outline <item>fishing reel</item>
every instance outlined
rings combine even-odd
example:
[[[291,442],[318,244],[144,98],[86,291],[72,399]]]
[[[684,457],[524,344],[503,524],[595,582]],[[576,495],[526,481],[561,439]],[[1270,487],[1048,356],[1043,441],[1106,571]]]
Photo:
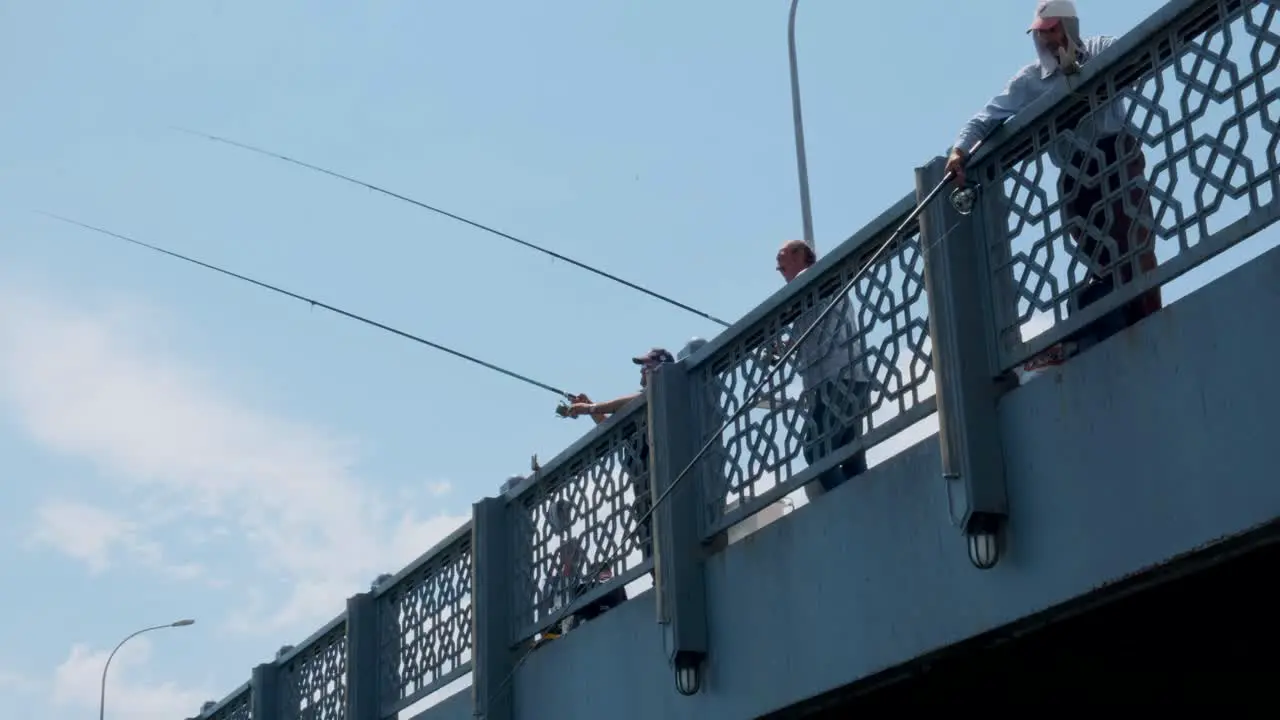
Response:
[[[971,215],[976,205],[977,186],[964,186],[966,187],[957,188],[952,192],[949,199],[954,210],[959,214],[965,216]]]
[[[567,419],[569,416],[570,403],[565,400],[561,400],[555,408],[555,414],[562,419]]]

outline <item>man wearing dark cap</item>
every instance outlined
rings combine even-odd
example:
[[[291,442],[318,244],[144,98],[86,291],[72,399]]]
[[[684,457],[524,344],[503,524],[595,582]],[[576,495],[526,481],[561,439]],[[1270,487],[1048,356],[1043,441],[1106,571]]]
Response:
[[[652,518],[646,517],[652,507],[651,486],[649,475],[649,446],[647,433],[641,433],[636,426],[633,435],[628,435],[623,446],[623,465],[631,480],[636,499],[633,507],[636,517],[645,519],[639,526],[638,537],[643,557],[647,562],[652,556]],[[662,365],[676,362],[671,353],[661,348],[653,348],[648,352],[632,359],[634,363],[640,366],[640,391],[622,396],[606,402],[594,403],[585,394],[577,395],[565,414],[573,418],[589,415],[598,425],[643,395],[651,373]]]
[[[674,358],[666,349],[654,348],[643,355],[633,358],[633,362],[640,366],[641,373],[640,380],[641,391],[625,395],[603,403],[593,403],[584,395],[578,395],[567,411],[567,416],[576,418],[585,415],[590,415],[598,424],[644,394],[650,373],[662,364],[675,362]]]

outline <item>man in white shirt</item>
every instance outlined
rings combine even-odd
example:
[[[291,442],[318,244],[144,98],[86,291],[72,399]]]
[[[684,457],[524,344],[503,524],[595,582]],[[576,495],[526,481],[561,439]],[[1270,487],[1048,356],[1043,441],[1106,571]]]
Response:
[[[807,463],[812,464],[860,438],[862,414],[869,408],[869,379],[858,325],[849,297],[839,298],[836,305],[796,350],[793,356],[804,387],[801,405],[806,412],[803,453]],[[777,268],[786,282],[791,283],[816,262],[817,256],[813,249],[800,240],[792,240],[783,244],[776,257]],[[865,451],[860,451],[838,466],[829,470],[816,479],[816,485],[825,493],[866,470]],[[792,325],[791,334],[793,342],[808,330],[827,306],[829,299],[817,299],[800,313]],[[820,493],[805,488],[810,497]]]
[[[1068,232],[1077,246],[1076,257],[1090,269],[1089,278],[1072,292],[1075,313],[1100,300],[1118,285],[1125,285],[1157,267],[1153,238],[1153,211],[1146,187],[1143,143],[1130,124],[1123,99],[1117,97],[1083,118],[1074,129],[1074,141],[1064,133],[1048,146],[1049,160],[1063,170],[1057,185]],[[953,173],[958,186],[965,183],[964,165],[969,148],[1001,122],[1015,115],[1060,84],[1116,42],[1115,36],[1083,36],[1074,0],[1039,0],[1029,29],[1038,59],[1020,69],[999,93],[964,125],[948,158],[946,170]],[[1161,289],[1156,287],[1098,319],[1094,324],[1028,362],[1023,369],[1029,371],[1064,362],[1067,358],[1144,319],[1162,307]]]

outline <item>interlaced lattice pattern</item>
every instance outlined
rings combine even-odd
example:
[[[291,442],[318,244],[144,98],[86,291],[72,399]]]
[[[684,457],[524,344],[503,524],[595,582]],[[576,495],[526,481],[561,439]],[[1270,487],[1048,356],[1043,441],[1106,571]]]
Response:
[[[251,706],[252,702],[252,691],[250,687],[246,687],[233,698],[224,701],[217,710],[208,716],[207,720],[252,720]]]
[[[403,709],[426,695],[470,664],[472,651],[472,558],[471,537],[468,532],[434,555],[418,568],[401,579],[378,598],[380,631],[379,664],[381,707]]]
[[[1249,233],[1236,222],[1269,211],[1277,196],[1277,145],[1280,140],[1280,42],[1276,3],[1262,0],[1218,0],[1154,36],[1106,72],[1076,88],[1075,98],[1035,122],[974,173],[987,188],[985,206],[998,217],[991,226],[995,303],[1004,368],[1021,362],[1063,334],[1051,332],[1032,344],[1031,337],[1096,301],[1102,313],[1155,287],[1243,239]],[[1116,140],[1094,130],[1094,121],[1112,110],[1119,103],[1128,127]],[[1108,288],[1122,288],[1097,301]]]
[[[326,633],[285,661],[280,668],[281,716],[286,720],[345,720],[346,656],[346,622],[338,623]]]
[[[839,447],[838,433],[855,427],[866,448],[898,432],[934,410],[931,355],[924,281],[924,262],[917,229],[912,230],[879,255],[846,296],[853,323],[842,324],[836,311],[819,326],[776,374],[764,399],[736,419],[710,448],[700,471],[705,491],[707,532],[711,533],[761,509],[755,498],[778,485],[793,485],[793,479],[807,467],[806,446],[813,457],[824,457]],[[809,281],[807,289],[767,315],[697,368],[701,397],[699,417],[704,443],[726,419],[749,401],[748,395],[765,379],[775,361],[887,239],[904,215],[863,245],[863,250],[816,278],[798,278],[794,282]],[[726,516],[725,506],[734,502],[735,509]]]
[[[643,572],[651,558],[652,540],[648,522],[637,533],[638,521],[648,511],[651,498],[648,462],[648,422],[643,399],[611,420],[612,425],[566,463],[544,471],[538,482],[512,501],[519,507],[516,534],[517,580],[516,584],[517,634],[520,638],[532,636],[562,607],[593,587],[613,587],[625,584]],[[603,575],[588,579],[589,571],[611,560]]]

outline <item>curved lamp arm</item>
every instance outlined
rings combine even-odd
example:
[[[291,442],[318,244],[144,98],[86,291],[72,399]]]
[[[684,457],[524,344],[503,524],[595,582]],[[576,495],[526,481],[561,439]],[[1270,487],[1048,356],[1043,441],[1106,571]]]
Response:
[[[100,720],[105,720],[105,693],[107,676],[110,665],[116,653],[130,640],[142,634],[153,631],[172,628],[183,627],[193,625],[195,621],[191,619],[184,619],[175,622],[149,627],[133,632],[118,643],[109,655],[103,669],[101,680],[100,697]]]

